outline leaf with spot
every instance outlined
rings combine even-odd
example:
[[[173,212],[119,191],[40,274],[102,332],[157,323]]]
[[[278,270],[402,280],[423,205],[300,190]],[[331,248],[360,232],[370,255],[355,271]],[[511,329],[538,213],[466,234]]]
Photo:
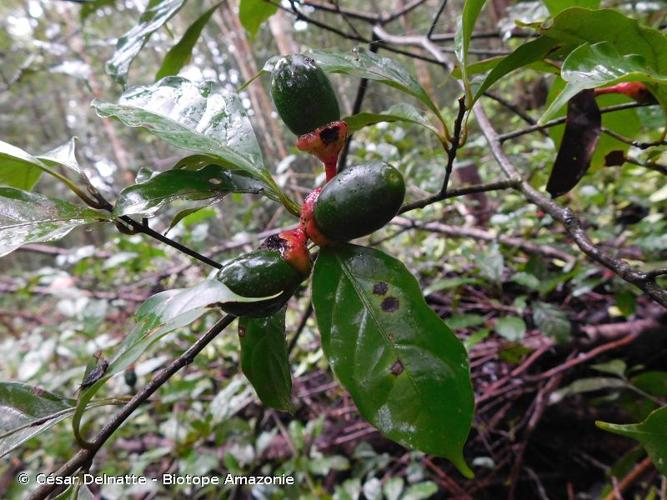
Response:
[[[145,10],[139,19],[138,24],[118,39],[113,57],[106,64],[106,71],[114,80],[123,85],[127,83],[127,77],[130,65],[152,34],[163,26],[185,4],[186,0],[150,0]]]
[[[631,438],[639,441],[646,450],[656,468],[662,475],[667,475],[667,406],[654,410],[642,423],[623,425],[597,421],[596,425],[603,430]]]
[[[601,114],[592,90],[584,90],[570,99],[568,106],[565,129],[555,162],[552,168],[546,189],[554,198],[565,194],[574,188],[588,170],[601,133]]]
[[[291,401],[292,384],[288,354],[288,350],[285,335],[285,317],[286,309],[285,308],[271,316],[260,318],[243,317],[239,319],[239,335],[241,351],[240,362],[242,371],[255,390],[260,400],[267,406],[282,411],[294,411]]]
[[[564,312],[555,305],[539,301],[532,304],[532,315],[533,321],[541,333],[554,339],[559,343],[563,343],[569,340],[571,335],[571,324]]]
[[[335,374],[349,392],[362,415],[388,437],[409,448],[448,458],[465,476],[473,476],[461,453],[472,422],[473,397],[466,351],[461,343],[442,320],[426,304],[417,281],[400,261],[377,250],[347,244],[321,248],[314,270],[312,296],[324,351]]]

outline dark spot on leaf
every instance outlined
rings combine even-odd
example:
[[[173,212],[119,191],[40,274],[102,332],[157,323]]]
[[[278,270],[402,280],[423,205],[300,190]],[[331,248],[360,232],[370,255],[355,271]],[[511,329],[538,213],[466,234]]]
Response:
[[[382,310],[386,312],[393,312],[399,309],[399,300],[395,297],[387,297],[382,301],[381,306]]]
[[[398,359],[397,359],[390,369],[391,373],[395,376],[398,376],[403,372],[404,368],[400,360]]]
[[[99,380],[103,376],[106,371],[108,367],[108,362],[104,359],[98,360],[98,365],[86,376],[80,385],[80,388],[83,389],[91,386]]]
[[[379,282],[375,283],[373,287],[373,293],[377,295],[384,295],[388,292],[388,287],[387,283],[383,282]]]
[[[246,333],[246,329],[245,326],[239,326],[238,331],[238,332],[239,337],[244,337]]]

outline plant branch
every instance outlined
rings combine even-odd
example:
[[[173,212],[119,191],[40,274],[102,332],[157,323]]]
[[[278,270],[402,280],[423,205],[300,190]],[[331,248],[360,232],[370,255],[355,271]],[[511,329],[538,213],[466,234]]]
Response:
[[[111,436],[129,417],[135,410],[175,374],[179,370],[193,361],[196,355],[200,353],[213,339],[237,318],[232,315],[226,315],[215,324],[208,332],[198,339],[195,343],[160,372],[119,411],[99,432],[91,442],[90,448],[80,450],[53,474],[58,477],[72,476],[78,470],[91,462],[96,454]],[[44,499],[57,488],[57,484],[43,484],[28,496],[29,500]]]
[[[423,208],[432,204],[446,199],[458,197],[471,194],[478,193],[500,190],[517,187],[519,182],[515,180],[504,180],[488,183],[461,187],[447,190],[431,196],[405,205],[399,210],[399,214],[405,213],[412,210]]]

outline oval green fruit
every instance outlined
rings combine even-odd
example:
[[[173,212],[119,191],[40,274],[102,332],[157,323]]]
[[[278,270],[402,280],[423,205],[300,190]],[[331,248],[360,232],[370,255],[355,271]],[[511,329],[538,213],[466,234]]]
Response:
[[[290,130],[299,136],[312,131],[331,122],[340,119],[340,111],[335,93],[327,76],[316,64],[312,58],[301,54],[295,54],[280,58],[274,67],[272,74],[272,81],[271,94],[279,115]]]
[[[275,250],[261,249],[239,256],[228,263],[217,273],[217,279],[238,295],[245,297],[261,297],[272,296],[280,293],[278,297],[256,302],[233,302],[225,303],[221,307],[225,312],[238,316],[246,316],[259,317],[268,316],[279,310],[287,301],[304,278],[302,274],[283,259],[279,251]]]
[[[403,177],[397,169],[383,162],[373,162],[349,167],[332,179],[322,190],[315,204],[313,215],[318,228],[323,235],[334,241],[346,241],[372,233],[387,224],[398,212],[404,200],[405,188]]]

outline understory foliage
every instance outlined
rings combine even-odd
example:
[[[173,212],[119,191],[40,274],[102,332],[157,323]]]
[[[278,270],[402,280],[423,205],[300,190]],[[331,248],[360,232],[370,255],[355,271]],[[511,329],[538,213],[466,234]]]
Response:
[[[380,1],[376,10],[358,2],[151,0],[56,2],[9,0],[0,7],[0,332],[0,495],[4,498],[118,498],[132,496],[376,499],[465,498],[654,498],[667,495],[667,9],[662,3],[603,0],[483,1]],[[317,70],[317,87],[303,100],[274,84],[289,52]],[[142,485],[44,483],[50,472],[64,478],[131,474],[159,479]],[[257,477],[293,478],[292,484],[241,484],[225,478]],[[222,484],[169,484],[168,477],[220,477]],[[317,102],[327,103],[326,119],[317,121]],[[234,264],[246,272],[223,279]],[[240,279],[253,285],[233,290]]]

